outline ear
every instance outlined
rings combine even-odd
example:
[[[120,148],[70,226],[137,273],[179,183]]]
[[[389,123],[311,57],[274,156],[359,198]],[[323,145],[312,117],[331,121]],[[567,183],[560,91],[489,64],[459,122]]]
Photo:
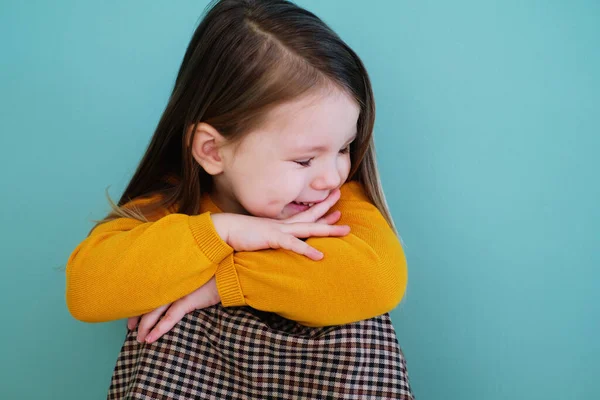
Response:
[[[214,176],[223,172],[223,160],[220,153],[221,147],[226,141],[224,137],[214,128],[211,125],[201,122],[196,125],[195,130],[191,134],[191,150],[194,158],[207,173]],[[190,130],[194,128],[192,124]]]

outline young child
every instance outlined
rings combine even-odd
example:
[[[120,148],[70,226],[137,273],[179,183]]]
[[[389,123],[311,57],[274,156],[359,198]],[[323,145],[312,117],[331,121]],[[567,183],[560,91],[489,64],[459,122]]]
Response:
[[[359,57],[317,16],[285,0],[224,0],[211,4],[189,43],[168,103],[147,150],[118,204],[73,251],[67,263],[67,306],[74,317],[87,323],[129,318],[128,333],[113,373],[108,398],[388,398],[413,399],[403,357],[388,313],[401,301],[407,282],[406,261],[380,187],[373,141],[375,106],[369,77]]]

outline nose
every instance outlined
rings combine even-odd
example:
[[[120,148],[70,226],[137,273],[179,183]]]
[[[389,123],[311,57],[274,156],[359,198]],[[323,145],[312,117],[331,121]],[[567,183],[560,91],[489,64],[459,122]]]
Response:
[[[322,168],[312,181],[312,185],[313,189],[317,190],[330,191],[339,187],[342,178],[340,172],[336,166],[327,165]]]

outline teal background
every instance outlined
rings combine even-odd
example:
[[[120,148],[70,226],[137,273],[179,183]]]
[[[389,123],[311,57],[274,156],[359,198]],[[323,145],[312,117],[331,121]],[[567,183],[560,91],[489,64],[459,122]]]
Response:
[[[376,141],[383,182],[394,218],[403,238],[409,266],[409,286],[405,299],[391,315],[407,359],[411,383],[418,399],[600,399],[600,355],[599,156],[600,142],[600,3],[596,1],[329,1],[299,1],[330,24],[360,55],[372,77],[377,103]],[[1,399],[104,399],[113,367],[125,333],[125,321],[90,325],[74,320],[66,310],[64,272],[58,270],[92,226],[91,218],[101,218],[107,210],[104,188],[117,200],[142,154],[165,105],[185,48],[207,1],[88,1],[1,1],[0,7],[0,170],[2,174],[0,290],[4,312],[0,340],[3,372],[0,376]]]

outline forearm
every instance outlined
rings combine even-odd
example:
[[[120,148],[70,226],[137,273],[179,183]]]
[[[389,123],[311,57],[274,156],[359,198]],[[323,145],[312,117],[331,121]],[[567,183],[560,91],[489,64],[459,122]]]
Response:
[[[219,263],[233,251],[214,231],[208,214],[191,217],[181,214],[171,214],[155,222],[142,223],[132,219],[123,218],[100,225],[73,251],[67,263],[66,276],[66,299],[69,310],[75,318],[87,322],[100,322],[140,315],[185,296],[209,281],[216,271]]]
[[[353,322],[373,317],[392,310],[400,301],[407,285],[407,269],[406,260],[400,242],[379,211],[367,201],[356,196],[339,202],[335,209],[342,211],[342,218],[338,223],[351,225],[351,233],[343,237],[310,238],[306,242],[325,253],[325,259],[318,261],[313,261],[305,257],[286,250],[269,250],[235,253],[222,262],[217,273],[217,283],[224,306],[248,305],[261,310],[274,312],[308,326],[326,326]],[[226,291],[218,275],[228,276]]]
[[[248,305],[257,309],[273,312],[307,326],[323,326],[349,323],[370,318],[390,311],[395,308],[402,298],[407,283],[406,263],[403,257],[385,260],[372,255],[358,259],[347,264],[326,261],[342,256],[347,260],[349,255],[328,251],[323,261],[311,261],[311,266],[298,266],[296,253],[272,250],[250,253],[236,253],[235,257],[229,256],[235,260],[234,266],[241,291],[232,290],[231,281],[226,290],[232,295],[221,297],[224,306]],[[273,264],[257,265],[255,256],[259,253],[265,257],[271,257],[273,252],[285,253],[285,255],[277,254],[279,266]],[[344,244],[350,246],[360,245],[359,239],[349,237]],[[224,290],[217,272],[217,284],[219,291]],[[343,251],[343,245],[338,248]]]

